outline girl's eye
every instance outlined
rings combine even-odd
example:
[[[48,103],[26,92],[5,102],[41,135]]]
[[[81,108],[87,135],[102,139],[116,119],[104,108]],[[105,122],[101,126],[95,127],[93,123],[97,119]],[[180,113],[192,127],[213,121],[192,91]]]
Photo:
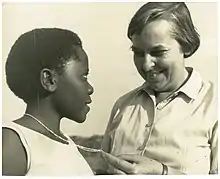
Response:
[[[86,80],[88,79],[87,75],[83,75],[83,80],[87,81]]]

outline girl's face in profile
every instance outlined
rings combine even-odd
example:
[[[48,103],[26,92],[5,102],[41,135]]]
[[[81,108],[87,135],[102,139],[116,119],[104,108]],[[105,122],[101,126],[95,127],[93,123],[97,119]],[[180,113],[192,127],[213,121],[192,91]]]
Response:
[[[143,30],[140,35],[134,34],[131,39],[133,44],[132,46],[132,50],[134,53],[134,62],[139,73],[146,81],[149,85],[149,87],[158,92],[170,92],[174,90],[180,86],[184,79],[185,72],[185,67],[183,53],[179,44],[171,35],[171,25],[168,21],[162,20],[157,20],[147,24]]]
[[[65,67],[64,72],[59,76],[58,85],[58,86],[53,97],[54,103],[56,106],[56,108],[59,113],[62,117],[66,117],[80,123],[84,122],[86,118],[86,114],[88,113],[90,109],[88,105],[88,104],[92,102],[90,96],[93,92],[93,88],[89,83],[87,79],[87,76],[89,72],[88,62],[88,58],[85,52],[82,48],[78,47],[74,47],[76,48],[77,58],[79,59],[70,59],[67,63]],[[75,58],[73,53],[73,56],[70,58]]]

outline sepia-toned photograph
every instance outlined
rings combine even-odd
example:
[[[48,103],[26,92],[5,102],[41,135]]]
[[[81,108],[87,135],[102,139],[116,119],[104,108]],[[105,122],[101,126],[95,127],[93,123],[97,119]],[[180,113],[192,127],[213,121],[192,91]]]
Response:
[[[218,37],[218,2],[147,2],[81,2],[76,2],[2,2],[2,9],[2,141],[2,176],[44,176],[48,177],[57,176],[68,177],[77,176],[112,175],[218,175]]]

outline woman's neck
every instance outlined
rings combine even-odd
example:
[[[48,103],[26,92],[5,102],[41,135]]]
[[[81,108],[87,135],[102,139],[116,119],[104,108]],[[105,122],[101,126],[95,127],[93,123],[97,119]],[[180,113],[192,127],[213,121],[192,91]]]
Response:
[[[186,68],[184,71],[184,73],[182,79],[178,81],[180,83],[175,86],[177,86],[174,90],[161,92],[156,92],[156,102],[157,104],[162,101],[168,97],[183,86],[188,80],[190,76],[191,73],[188,72]]]

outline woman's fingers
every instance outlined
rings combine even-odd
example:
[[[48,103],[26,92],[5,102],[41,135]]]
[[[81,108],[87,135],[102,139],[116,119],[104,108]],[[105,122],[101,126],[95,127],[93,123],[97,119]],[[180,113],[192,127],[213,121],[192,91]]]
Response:
[[[123,154],[116,157],[118,157],[119,158],[129,162],[130,163],[134,163],[138,164],[139,163],[147,160],[147,158],[136,154]]]
[[[128,174],[132,174],[134,170],[134,166],[133,164],[126,161],[122,159],[116,157],[112,155],[107,153],[103,153],[102,155],[104,159],[105,158],[106,161],[117,169],[118,169]]]
[[[116,168],[111,165],[110,164],[107,170],[107,173],[113,175],[126,175],[126,173]]]

